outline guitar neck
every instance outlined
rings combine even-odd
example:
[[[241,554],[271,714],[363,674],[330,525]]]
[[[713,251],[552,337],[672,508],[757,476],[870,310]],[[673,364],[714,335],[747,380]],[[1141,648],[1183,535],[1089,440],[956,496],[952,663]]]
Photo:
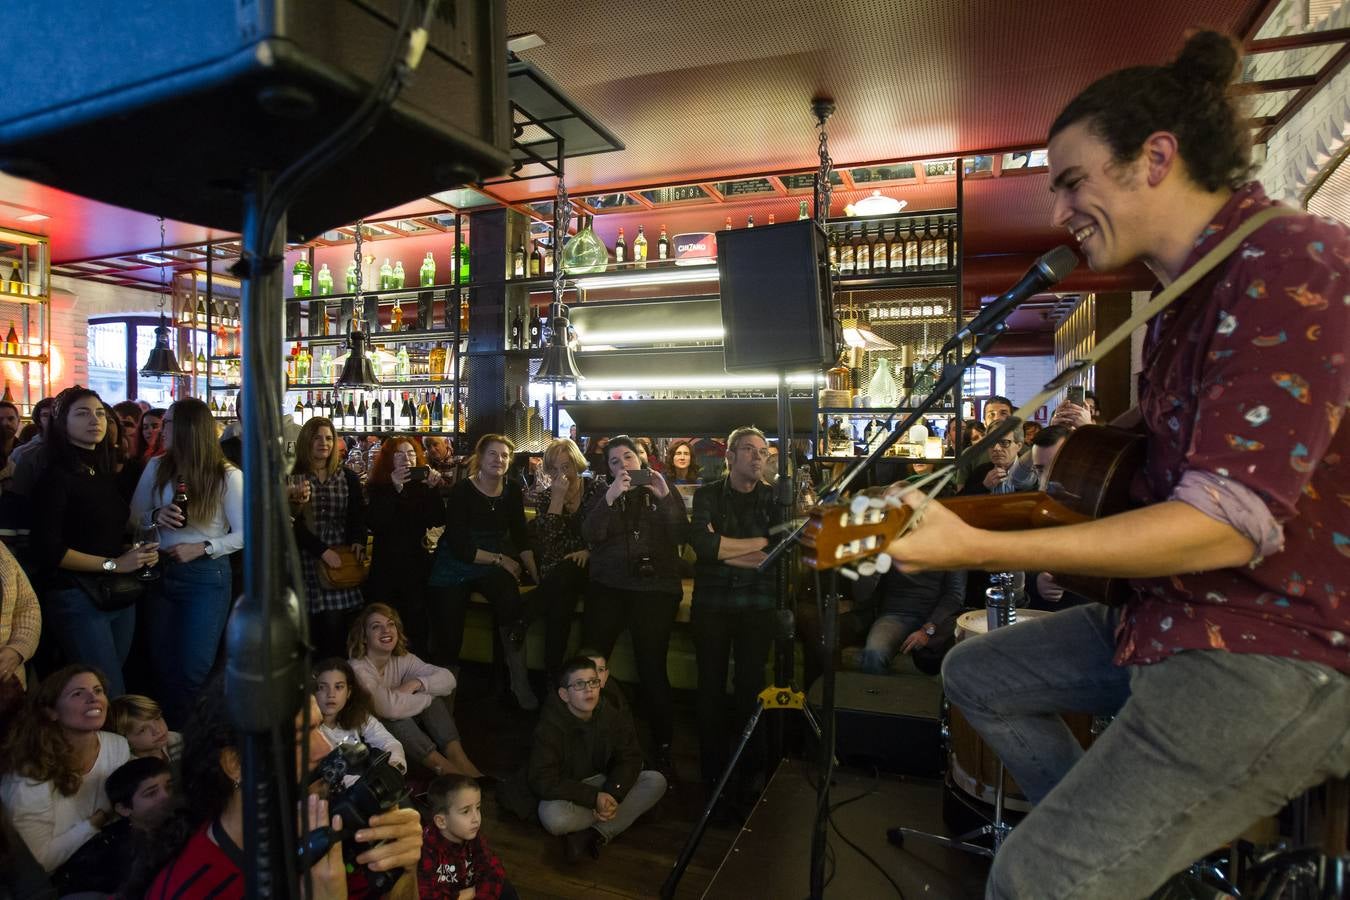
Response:
[[[1012,530],[1073,524],[1089,520],[1090,517],[1072,511],[1044,492],[1023,492],[1017,493],[949,498],[938,501],[971,526],[988,530]]]

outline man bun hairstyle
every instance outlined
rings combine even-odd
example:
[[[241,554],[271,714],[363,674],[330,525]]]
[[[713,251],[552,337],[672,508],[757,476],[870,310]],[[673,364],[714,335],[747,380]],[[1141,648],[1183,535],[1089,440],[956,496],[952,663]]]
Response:
[[[1090,132],[1107,142],[1117,163],[1130,163],[1139,156],[1144,140],[1155,131],[1175,133],[1189,177],[1208,192],[1238,188],[1249,179],[1252,170],[1250,132],[1229,89],[1239,70],[1241,50],[1231,37],[1214,31],[1199,31],[1191,35],[1174,61],[1165,66],[1136,66],[1115,71],[1097,80],[1071,101],[1053,122],[1048,138],[1085,119]]]

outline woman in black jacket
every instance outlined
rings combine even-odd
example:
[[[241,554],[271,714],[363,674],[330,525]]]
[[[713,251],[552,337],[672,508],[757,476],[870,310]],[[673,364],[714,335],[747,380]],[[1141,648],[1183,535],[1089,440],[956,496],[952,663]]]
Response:
[[[420,441],[414,436],[394,435],[385,440],[373,464],[367,483],[372,564],[364,592],[368,602],[386,602],[397,610],[421,651],[425,654],[428,626],[425,597],[431,569],[431,557],[424,543],[427,529],[444,524],[445,511],[439,490],[441,479],[437,470],[426,465]]]
[[[669,488],[661,474],[642,466],[636,443],[625,435],[610,439],[604,455],[611,479],[604,491],[596,490],[582,522],[582,533],[590,548],[590,582],[583,614],[583,643],[609,658],[619,634],[628,627],[633,639],[635,661],[647,701],[645,706],[656,750],[653,762],[662,773],[670,770],[670,743],[673,732],[671,689],[667,672],[667,654],[674,621],[682,596],[678,550],[686,538],[688,523],[682,498]],[[634,485],[636,471],[640,480],[650,480],[646,485]]]
[[[454,484],[446,500],[446,527],[433,559],[428,612],[432,625],[433,663],[449,668],[457,668],[463,637],[465,616],[470,594],[478,591],[492,604],[510,676],[512,692],[519,707],[530,710],[538,708],[522,655],[524,606],[518,586],[525,573],[538,584],[539,575],[527,535],[523,497],[519,483],[506,477],[515,445],[502,434],[486,434],[478,440],[470,465],[470,477]]]
[[[364,602],[359,588],[323,589],[319,579],[319,565],[337,569],[342,564],[337,548],[349,546],[359,559],[364,557],[367,534],[364,503],[359,476],[343,467],[333,423],[327,418],[315,417],[302,427],[297,442],[293,474],[304,477],[304,485],[293,489],[294,533],[299,548],[310,619],[310,636],[318,657],[344,656],[349,620]]]

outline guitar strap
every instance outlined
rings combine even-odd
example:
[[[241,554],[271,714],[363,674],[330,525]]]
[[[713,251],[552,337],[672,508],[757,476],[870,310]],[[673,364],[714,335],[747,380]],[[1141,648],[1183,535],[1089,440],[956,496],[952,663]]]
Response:
[[[1235,251],[1245,239],[1268,222],[1279,217],[1301,214],[1302,210],[1281,206],[1272,206],[1249,218],[1170,285],[1138,310],[1128,319],[1094,346],[1085,356],[1071,363],[1046,384],[1042,390],[1012,414],[1023,422],[1065,386],[1129,338],[1135,330],[1160,313]]]

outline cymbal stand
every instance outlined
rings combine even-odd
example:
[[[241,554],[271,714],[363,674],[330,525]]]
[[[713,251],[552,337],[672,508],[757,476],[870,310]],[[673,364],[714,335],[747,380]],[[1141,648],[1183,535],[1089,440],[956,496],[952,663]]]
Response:
[[[903,846],[905,838],[911,837],[993,859],[1012,827],[1005,821],[1005,767],[1000,759],[997,770],[993,817],[989,822],[963,835],[954,838],[903,826],[893,827],[887,831],[887,839],[898,848]],[[1016,623],[1016,573],[1003,572],[991,574],[991,587],[986,590],[986,604],[988,631]],[[990,839],[988,846],[972,842],[986,837]],[[966,804],[977,815],[983,814]]]

